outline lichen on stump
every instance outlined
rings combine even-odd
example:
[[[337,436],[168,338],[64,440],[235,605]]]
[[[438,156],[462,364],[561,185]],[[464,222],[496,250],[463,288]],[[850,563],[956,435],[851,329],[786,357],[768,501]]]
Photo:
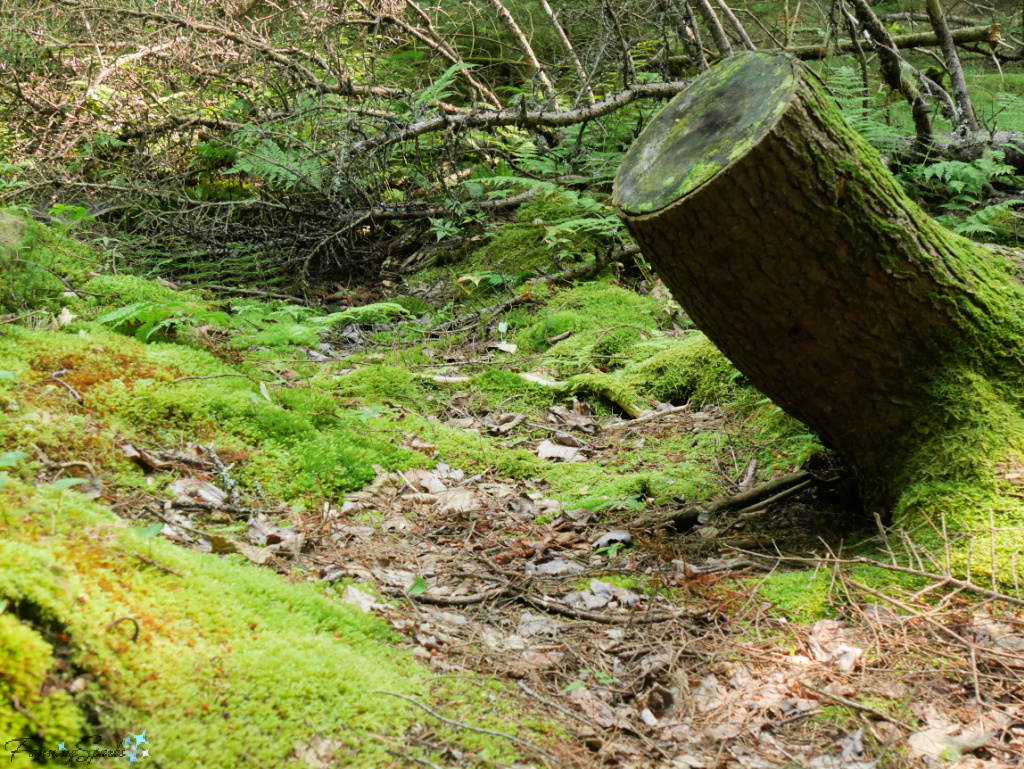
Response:
[[[616,175],[614,205],[643,251],[694,321],[756,386],[836,448],[854,468],[868,510],[893,512],[906,523],[946,518],[963,533],[987,523],[992,509],[1004,553],[1024,544],[1016,529],[1024,512],[1012,486],[1024,455],[1024,298],[1020,278],[1021,253],[978,245],[943,228],[908,198],[869,145],[850,128],[816,76],[788,55],[758,52],[734,56],[701,77],[663,109],[632,146]]]

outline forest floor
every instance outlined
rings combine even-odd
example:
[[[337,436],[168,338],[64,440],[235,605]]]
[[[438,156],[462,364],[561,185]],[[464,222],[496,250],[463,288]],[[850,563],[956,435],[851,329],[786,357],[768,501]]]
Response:
[[[3,318],[0,328],[0,510],[0,652],[0,728],[48,743],[97,730],[109,736],[149,723],[154,756],[161,765],[457,766],[790,767],[861,769],[908,766],[1011,767],[1024,760],[1024,601],[943,577],[942,554],[908,548],[917,560],[896,562],[902,534],[857,516],[848,478],[816,440],[747,385],[654,285],[642,297],[609,275],[583,286],[537,288],[532,302],[467,333],[435,334],[396,300],[375,310],[407,317],[325,316],[283,300],[217,298],[95,268],[74,245],[39,227],[29,248],[59,263],[66,290],[32,316]]]

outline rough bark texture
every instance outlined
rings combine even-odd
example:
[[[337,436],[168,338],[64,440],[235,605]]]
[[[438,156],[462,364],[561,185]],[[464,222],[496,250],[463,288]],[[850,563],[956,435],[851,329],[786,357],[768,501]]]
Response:
[[[874,509],[890,509],[911,484],[948,476],[953,468],[935,468],[933,456],[960,440],[965,454],[980,441],[997,445],[997,439],[964,432],[980,397],[965,382],[1020,382],[1024,300],[1013,259],[956,236],[929,218],[903,193],[872,148],[850,129],[813,74],[786,54],[741,53],[695,81],[657,116],[627,155],[616,177],[614,204],[643,251],[698,326],[753,383],[779,405],[814,429],[855,467],[867,503]],[[1018,438],[1009,437],[976,465],[997,461]]]

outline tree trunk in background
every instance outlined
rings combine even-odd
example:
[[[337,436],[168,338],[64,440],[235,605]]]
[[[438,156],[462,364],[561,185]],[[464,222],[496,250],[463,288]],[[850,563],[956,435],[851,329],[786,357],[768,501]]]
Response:
[[[780,53],[742,53],[719,64],[679,95],[654,119],[627,154],[615,179],[614,204],[648,259],[695,322],[736,366],[778,405],[813,428],[854,467],[868,509],[892,510],[932,483],[989,482],[991,468],[1024,454],[1024,292],[1018,279],[1018,253],[979,246],[941,227],[905,195],[871,147],[849,127],[817,78],[794,58]]]

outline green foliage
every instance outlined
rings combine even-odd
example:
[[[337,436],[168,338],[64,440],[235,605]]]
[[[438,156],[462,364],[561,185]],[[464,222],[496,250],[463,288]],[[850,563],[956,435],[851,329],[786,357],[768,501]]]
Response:
[[[937,218],[955,232],[972,237],[997,235],[995,225],[1001,225],[1003,219],[1017,217],[1013,209],[1024,201],[1013,199],[986,206],[984,201],[995,191],[994,184],[1014,181],[1016,172],[1014,167],[1005,163],[1003,151],[987,151],[979,158],[970,162],[945,160],[921,166],[915,166],[904,172],[902,180],[919,194],[939,199],[940,207],[949,212]]]
[[[902,128],[892,126],[890,121],[884,120],[884,104],[879,104],[876,95],[865,88],[860,72],[847,65],[840,65],[831,68],[823,73],[823,79],[833,96],[848,123],[870,143],[878,149],[889,149],[895,141],[901,141],[906,135]]]
[[[274,140],[262,138],[253,147],[243,138],[233,166],[225,171],[226,174],[243,174],[289,190],[321,187],[323,183],[321,161],[305,147],[294,149],[284,147]]]
[[[313,309],[294,305],[275,306],[268,303],[251,302],[233,304],[228,311],[213,309],[203,303],[168,298],[138,302],[113,310],[98,317],[96,321],[115,330],[130,331],[141,341],[146,342],[158,334],[180,328],[211,327],[218,330],[234,333],[233,346],[243,348],[251,345],[274,347],[293,345],[317,345],[321,334],[329,334],[333,328],[351,323],[368,324],[379,323],[396,316],[405,316],[409,314],[403,306],[388,302],[371,304],[325,315],[319,314]]]
[[[429,672],[393,646],[395,635],[382,621],[339,602],[309,583],[291,584],[268,569],[180,548],[159,538],[140,539],[109,512],[76,495],[64,502],[58,517],[20,513],[15,527],[10,510],[55,510],[55,493],[16,484],[0,492],[0,705],[0,724],[5,740],[40,736],[46,745],[75,744],[88,732],[122,735],[146,731],[153,758],[167,765],[190,767],[233,764],[241,754],[265,767],[285,767],[297,745],[336,735],[336,761],[373,768],[394,763],[379,735],[398,740],[422,718],[420,712],[397,698],[370,694],[375,689],[404,693],[460,719],[503,730],[511,709],[497,700],[493,691],[454,681],[431,685]],[[519,757],[506,743],[451,732],[437,736],[484,760],[510,763]],[[88,676],[87,690],[73,698],[57,683],[80,673]],[[131,555],[144,547],[150,557],[185,577],[181,578],[144,566]],[[111,626],[110,617],[138,618],[139,643],[132,643],[130,630]],[[36,765],[22,754],[10,765],[24,769]]]

